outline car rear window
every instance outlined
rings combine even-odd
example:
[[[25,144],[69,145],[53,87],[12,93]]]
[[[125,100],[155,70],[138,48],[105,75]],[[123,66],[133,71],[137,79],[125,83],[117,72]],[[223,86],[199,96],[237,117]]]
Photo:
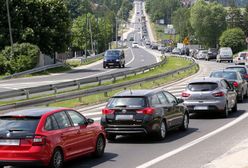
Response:
[[[242,74],[246,74],[247,73],[245,68],[241,67],[228,67],[227,69],[235,70],[236,71],[241,73]]]
[[[3,116],[1,117],[0,118],[0,132],[9,132],[22,131],[28,133],[35,133],[35,131],[39,122],[40,118],[38,117],[17,117],[7,116]]]
[[[192,91],[212,91],[216,89],[217,87],[218,89],[218,85],[217,83],[207,82],[200,82],[196,83],[191,83],[188,85],[188,89]]]
[[[145,99],[144,97],[117,97],[110,99],[110,100],[107,106],[107,107],[112,108],[119,107],[136,108],[141,108],[146,106]]]
[[[222,72],[214,72],[209,76],[217,78],[223,78],[229,80],[237,80],[237,74],[234,72],[230,72],[222,71],[224,72],[220,71]]]

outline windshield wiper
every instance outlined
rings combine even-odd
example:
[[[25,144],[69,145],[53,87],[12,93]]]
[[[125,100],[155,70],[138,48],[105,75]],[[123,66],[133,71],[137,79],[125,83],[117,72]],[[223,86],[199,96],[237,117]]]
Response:
[[[128,106],[126,105],[118,105],[113,107],[118,107],[116,108],[121,107],[126,108]]]
[[[12,129],[7,130],[10,132],[21,131],[19,132],[24,131],[28,131],[26,130],[14,128]]]

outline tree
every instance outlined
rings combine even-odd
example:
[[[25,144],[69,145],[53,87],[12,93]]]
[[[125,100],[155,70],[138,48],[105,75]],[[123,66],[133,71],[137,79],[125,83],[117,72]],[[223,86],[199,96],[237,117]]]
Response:
[[[228,12],[227,17],[228,28],[233,28],[237,27],[242,28],[243,26],[243,16],[242,16],[240,8],[237,8],[236,4],[235,6],[235,3],[229,8]]]
[[[180,41],[181,41],[186,37],[192,34],[192,28],[190,24],[190,9],[186,8],[180,8],[174,12],[172,18],[172,23],[173,25],[180,37]]]
[[[243,30],[245,33],[246,37],[248,37],[248,3],[245,9],[245,11],[243,17],[244,21]]]
[[[89,0],[68,0],[70,1],[66,1],[66,4],[69,11],[70,15],[72,19],[75,19],[80,16],[87,13],[92,13],[92,7],[93,5],[91,1]]]
[[[234,29],[229,29],[223,32],[220,38],[220,45],[223,47],[231,47],[234,53],[236,53],[243,50],[244,48],[245,50],[245,35],[243,31],[241,30],[243,29],[237,28],[232,28]]]
[[[192,7],[190,15],[190,22],[193,29],[195,33],[195,36],[201,44],[205,45],[209,47],[214,47],[218,44],[218,40],[221,34],[226,28],[226,12],[223,6],[219,4],[215,3],[209,3],[209,4],[202,0],[200,0],[196,2],[196,4]]]

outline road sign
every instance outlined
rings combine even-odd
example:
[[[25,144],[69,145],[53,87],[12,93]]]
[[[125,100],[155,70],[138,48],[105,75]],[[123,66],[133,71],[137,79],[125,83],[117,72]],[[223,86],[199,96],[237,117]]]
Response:
[[[188,45],[189,43],[189,37],[185,37],[183,41],[184,46],[185,45]]]

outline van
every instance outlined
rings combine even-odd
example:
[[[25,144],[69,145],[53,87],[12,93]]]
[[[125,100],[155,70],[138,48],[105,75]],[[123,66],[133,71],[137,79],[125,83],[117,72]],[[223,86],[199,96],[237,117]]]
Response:
[[[125,65],[125,55],[123,50],[117,49],[110,49],[112,50],[107,50],[104,55],[103,64],[103,68],[109,67],[108,68],[111,66],[115,66],[116,68],[116,66],[120,68],[123,67],[124,69]]]
[[[229,47],[221,47],[219,50],[216,60],[216,62],[223,62],[221,61],[233,62],[233,53],[231,48]]]

